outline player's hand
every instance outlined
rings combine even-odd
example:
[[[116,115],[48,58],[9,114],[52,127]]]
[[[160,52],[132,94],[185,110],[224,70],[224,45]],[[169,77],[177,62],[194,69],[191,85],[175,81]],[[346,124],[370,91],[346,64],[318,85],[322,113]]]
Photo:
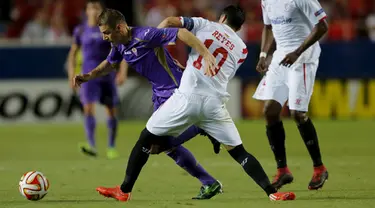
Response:
[[[265,57],[261,57],[258,62],[257,67],[256,65],[256,69],[259,73],[263,74],[268,71],[268,67],[266,62],[266,58]]]
[[[127,78],[124,74],[117,74],[116,79],[117,80],[115,80],[117,85],[119,86],[125,83],[125,82]]]
[[[181,69],[183,70],[181,71],[185,70],[186,66],[185,68],[177,59],[173,59],[176,65]]]
[[[292,52],[286,55],[284,59],[280,62],[280,65],[287,66],[285,67],[290,67],[292,65],[296,62],[300,55],[300,54],[294,51],[295,52]]]
[[[204,74],[210,76],[210,77],[215,76],[217,72],[216,71],[216,59],[211,53],[207,53],[203,58],[204,58],[205,64],[205,69]]]
[[[80,75],[76,75],[73,79],[73,86],[76,87],[76,88],[81,86],[81,84],[86,82],[89,81],[90,76],[88,75],[90,74],[82,74]]]

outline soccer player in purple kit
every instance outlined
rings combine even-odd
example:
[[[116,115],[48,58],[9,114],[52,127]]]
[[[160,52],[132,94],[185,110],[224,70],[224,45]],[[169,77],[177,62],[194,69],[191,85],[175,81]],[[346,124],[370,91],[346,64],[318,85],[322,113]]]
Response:
[[[118,72],[113,72],[99,79],[90,81],[82,85],[79,94],[81,102],[84,108],[84,125],[88,144],[80,144],[80,148],[83,153],[90,156],[97,156],[95,137],[96,122],[95,115],[95,103],[98,102],[105,105],[108,116],[107,124],[109,132],[108,133],[108,144],[107,157],[110,159],[114,159],[118,157],[118,153],[115,149],[115,142],[118,122],[116,116],[116,106],[119,101],[116,86],[116,84],[122,84],[126,78],[127,74],[127,67],[123,61]],[[87,21],[75,28],[73,33],[74,41],[71,47],[68,58],[69,80],[73,79],[75,68],[75,60],[80,48],[83,56],[83,65],[82,69],[84,73],[90,72],[94,68],[105,58],[111,49],[111,44],[103,40],[100,30],[96,23],[97,22],[97,18],[104,8],[104,4],[99,0],[88,0],[86,6]],[[74,87],[71,82],[71,87]]]
[[[118,11],[110,9],[106,9],[99,17],[98,23],[104,39],[112,43],[112,49],[107,58],[91,72],[76,76],[73,81],[77,87],[81,85],[80,84],[103,76],[114,71],[118,66],[122,58],[139,73],[148,79],[153,88],[153,102],[155,111],[172,95],[175,89],[179,86],[182,72],[164,46],[174,43],[178,38],[199,52],[203,57],[210,69],[214,69],[215,59],[201,42],[192,34],[185,29],[171,28],[160,29],[149,27],[129,27],[126,23],[124,16]],[[192,138],[198,134],[204,134],[203,130],[196,127],[192,126],[177,138],[170,138],[167,143],[159,146],[174,147],[171,149],[167,149],[166,153],[170,157],[181,167],[194,177],[198,178],[202,184],[199,194],[193,199],[208,199],[221,192],[222,185],[204,170],[202,166],[198,163],[190,151],[179,144],[176,148],[176,143],[180,144]],[[155,145],[151,150],[142,150],[152,153],[159,153],[161,150],[154,150]],[[138,162],[136,158],[130,157],[128,163]],[[127,175],[135,175],[131,171],[138,171],[128,169]],[[221,144],[213,142],[215,147]],[[206,73],[212,73],[208,69]],[[211,142],[214,140],[209,137]],[[138,141],[135,146],[139,145]]]

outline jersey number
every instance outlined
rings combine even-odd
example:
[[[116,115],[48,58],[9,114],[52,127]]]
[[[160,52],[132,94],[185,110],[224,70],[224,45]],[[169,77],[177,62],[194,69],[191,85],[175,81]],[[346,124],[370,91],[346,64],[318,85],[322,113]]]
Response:
[[[228,56],[228,52],[225,48],[221,47],[219,47],[211,54],[216,58],[219,53],[220,55],[221,53],[222,57],[215,70],[215,71],[217,74],[220,70],[222,66],[226,60]],[[202,61],[203,57],[200,55],[197,60],[193,62],[193,66],[199,70],[201,69],[202,65]],[[209,49],[212,44],[214,40],[210,39],[206,39],[204,43],[205,47]]]

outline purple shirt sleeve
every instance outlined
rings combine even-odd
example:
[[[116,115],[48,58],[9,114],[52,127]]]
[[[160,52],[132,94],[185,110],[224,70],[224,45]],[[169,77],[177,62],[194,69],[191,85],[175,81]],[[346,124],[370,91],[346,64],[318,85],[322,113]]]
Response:
[[[147,47],[156,47],[163,46],[167,45],[171,43],[175,43],[177,38],[178,28],[160,28],[162,29],[154,28],[150,28],[145,30],[145,40],[148,41]]]
[[[109,54],[106,59],[111,65],[115,64],[119,64],[122,60],[123,59],[122,55],[118,49],[118,48],[114,46],[113,45]]]
[[[73,35],[73,43],[79,45],[79,46],[81,45],[81,41],[82,27],[80,26],[78,26],[74,28]]]

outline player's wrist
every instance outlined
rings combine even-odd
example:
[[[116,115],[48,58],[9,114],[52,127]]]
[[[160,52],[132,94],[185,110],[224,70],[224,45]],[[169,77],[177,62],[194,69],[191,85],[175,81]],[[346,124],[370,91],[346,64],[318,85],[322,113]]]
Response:
[[[95,75],[93,72],[90,72],[86,74],[83,74],[83,77],[85,81],[88,81],[97,77]]]
[[[267,58],[267,53],[265,52],[261,52],[259,56],[259,58]]]
[[[304,50],[300,48],[297,48],[295,51],[295,52],[299,57],[303,52]]]

